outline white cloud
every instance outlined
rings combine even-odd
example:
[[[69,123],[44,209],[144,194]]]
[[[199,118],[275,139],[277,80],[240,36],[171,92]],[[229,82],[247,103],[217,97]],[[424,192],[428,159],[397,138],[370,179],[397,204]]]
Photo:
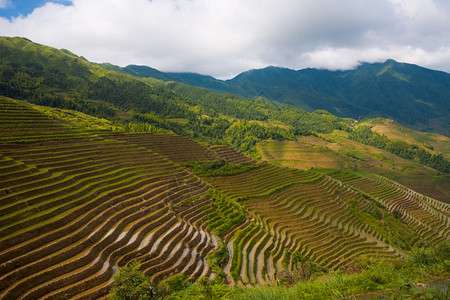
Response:
[[[157,0],[72,0],[72,7],[50,2],[25,17],[20,17],[10,21],[0,18],[0,35],[15,36],[25,36],[36,42],[60,48],[66,48],[93,61],[102,62],[106,61],[123,66],[129,64],[144,64],[166,71],[191,71],[221,77],[229,77],[247,69],[275,65],[293,68],[314,67],[338,69],[349,68],[361,61],[380,61],[390,58],[444,70],[450,72],[450,0],[340,0]]]
[[[382,62],[389,58],[402,62],[407,62],[424,66],[436,69],[450,70],[450,48],[440,48],[430,52],[420,48],[414,48],[410,46],[406,46],[400,47],[396,46],[391,48],[367,48],[363,49],[341,48],[325,48],[304,54],[304,61],[309,65],[313,65],[317,68],[322,68],[336,70],[350,69],[355,67],[362,62]],[[355,57],[359,58],[357,61]]]

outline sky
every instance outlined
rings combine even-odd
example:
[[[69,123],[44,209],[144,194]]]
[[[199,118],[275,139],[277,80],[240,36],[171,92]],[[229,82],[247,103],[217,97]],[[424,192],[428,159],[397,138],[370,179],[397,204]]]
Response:
[[[0,36],[22,36],[40,44],[67,49],[94,62],[108,62],[122,67],[131,64],[146,65],[165,72],[193,72],[226,79],[250,69],[263,68],[270,65],[294,69],[313,68],[336,70],[352,69],[362,62],[382,62],[389,59],[416,64],[432,69],[450,72],[450,0],[71,0],[0,0]]]

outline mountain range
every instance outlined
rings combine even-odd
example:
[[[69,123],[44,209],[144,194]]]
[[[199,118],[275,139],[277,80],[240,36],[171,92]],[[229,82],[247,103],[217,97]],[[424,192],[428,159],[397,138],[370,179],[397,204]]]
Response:
[[[229,80],[221,80],[208,76],[192,73],[165,73],[150,67],[133,65],[121,69],[126,72],[135,76],[147,78],[154,78],[165,81],[177,81],[193,86],[204,87],[216,92],[231,93],[244,97],[262,97],[291,105],[311,111],[319,109],[323,109],[337,116],[356,118],[387,117],[416,130],[427,131],[434,131],[446,134],[450,134],[450,122],[448,118],[450,110],[450,73],[428,69],[415,65],[388,60],[383,63],[363,63],[353,70],[341,71],[333,71],[309,68],[298,70],[269,66],[265,68],[246,71]],[[108,68],[115,68],[110,64]]]

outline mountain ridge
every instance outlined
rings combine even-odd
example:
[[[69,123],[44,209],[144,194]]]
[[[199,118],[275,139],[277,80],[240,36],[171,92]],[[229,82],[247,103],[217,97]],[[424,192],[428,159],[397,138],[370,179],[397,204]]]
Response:
[[[165,73],[149,67],[132,65],[126,66],[123,70],[135,76],[156,78],[165,81],[175,81],[195,86],[204,87],[216,92],[227,93],[233,93],[243,97],[264,97],[311,111],[318,109],[324,109],[337,116],[354,118],[379,117],[391,118],[413,129],[425,131],[435,131],[450,135],[450,122],[447,117],[450,111],[450,73],[428,69],[414,64],[400,63],[390,58],[382,63],[363,63],[354,69],[343,71],[333,71],[322,69],[309,68],[297,70],[271,66],[260,69],[254,69],[243,72],[231,79],[225,80],[216,79],[210,76],[193,73]],[[154,70],[150,75],[149,70]]]

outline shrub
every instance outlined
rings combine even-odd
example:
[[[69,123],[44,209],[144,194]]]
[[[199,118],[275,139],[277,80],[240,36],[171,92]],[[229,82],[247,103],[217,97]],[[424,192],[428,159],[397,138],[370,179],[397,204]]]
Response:
[[[114,283],[111,289],[111,299],[115,300],[124,299],[134,300],[135,299],[143,300],[144,299],[149,299],[153,296],[154,292],[153,288],[149,281],[148,277],[143,274],[140,270],[140,261],[135,261],[122,268],[119,268],[119,272],[113,276]]]

